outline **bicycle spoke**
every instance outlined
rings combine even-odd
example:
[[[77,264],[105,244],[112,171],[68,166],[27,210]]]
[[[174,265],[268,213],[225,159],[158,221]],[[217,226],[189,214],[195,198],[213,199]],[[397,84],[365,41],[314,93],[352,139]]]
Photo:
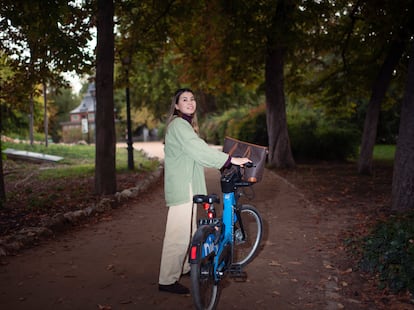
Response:
[[[240,207],[240,213],[241,221],[235,223],[234,236],[233,264],[238,264],[242,266],[242,267],[248,264],[252,260],[258,249],[262,235],[262,221],[260,216],[258,212],[254,207],[248,205],[244,205]]]

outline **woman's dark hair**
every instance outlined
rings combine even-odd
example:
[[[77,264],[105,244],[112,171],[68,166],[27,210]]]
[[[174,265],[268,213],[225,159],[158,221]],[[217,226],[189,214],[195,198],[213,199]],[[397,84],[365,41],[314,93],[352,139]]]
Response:
[[[178,104],[179,97],[180,97],[182,93],[187,92],[189,92],[193,94],[194,96],[194,92],[191,89],[187,88],[182,88],[178,89],[175,93],[173,98],[174,98],[173,100],[174,104]]]
[[[181,95],[185,92],[189,92],[193,94],[194,96],[194,92],[189,88],[181,88],[177,90],[176,91],[172,99],[170,110],[170,113],[167,122],[167,128],[169,124],[175,117],[179,115],[178,111],[175,107],[176,104],[178,104],[179,99]],[[192,126],[197,133],[198,133],[198,122],[197,117],[195,112],[192,119]]]

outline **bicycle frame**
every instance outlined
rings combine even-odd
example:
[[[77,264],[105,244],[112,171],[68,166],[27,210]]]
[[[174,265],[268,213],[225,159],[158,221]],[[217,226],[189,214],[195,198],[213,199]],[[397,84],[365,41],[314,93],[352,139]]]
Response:
[[[202,204],[207,212],[207,217],[199,220],[199,226],[192,239],[189,260],[191,267],[192,296],[196,308],[200,310],[214,310],[218,300],[219,282],[227,273],[230,277],[244,281],[248,278],[243,269],[253,258],[258,249],[262,235],[263,222],[257,209],[253,206],[246,204],[239,204],[240,193],[238,188],[251,186],[253,182],[244,181],[239,166],[236,171],[232,170],[228,173],[222,175],[221,184],[223,203],[222,218],[216,217],[214,203],[221,202],[217,195],[194,195],[193,203]]]
[[[252,182],[242,181],[240,179],[240,171],[238,168],[237,172],[229,176],[223,176],[221,180],[221,184],[223,195],[223,210],[221,223],[215,223],[212,221],[206,225],[211,230],[206,229],[202,232],[196,231],[200,234],[194,234],[190,255],[190,262],[208,257],[212,254],[214,254],[214,278],[217,283],[223,276],[225,272],[232,263],[233,261],[233,257],[234,223],[238,220],[238,216],[234,213],[237,205],[237,188],[242,187],[251,186]],[[212,204],[220,200],[213,201],[212,196],[196,195],[205,200],[195,201],[199,203],[203,202]],[[208,242],[204,242],[201,247],[201,242],[206,233],[212,236],[207,239]],[[218,232],[220,236],[216,236]]]
[[[215,265],[215,280],[217,281],[224,275],[223,271],[225,271],[224,269],[232,263],[233,237],[233,229],[235,220],[234,213],[234,209],[236,205],[235,195],[234,192],[229,193],[223,193],[223,209],[222,224],[224,228],[220,237],[218,248],[216,253],[214,265]]]

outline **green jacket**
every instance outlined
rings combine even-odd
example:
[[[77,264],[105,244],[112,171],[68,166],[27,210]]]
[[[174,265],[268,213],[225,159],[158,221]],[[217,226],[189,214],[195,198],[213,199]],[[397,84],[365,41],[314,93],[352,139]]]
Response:
[[[164,149],[165,155],[164,161],[165,165],[164,186],[166,202],[167,206],[172,206],[182,204],[192,200],[189,193],[189,186],[191,183],[193,194],[207,194],[204,171],[204,167],[208,167],[220,169],[226,162],[230,155],[212,148],[202,139],[197,135],[191,125],[185,120],[180,117],[176,117],[169,125],[166,132]]]

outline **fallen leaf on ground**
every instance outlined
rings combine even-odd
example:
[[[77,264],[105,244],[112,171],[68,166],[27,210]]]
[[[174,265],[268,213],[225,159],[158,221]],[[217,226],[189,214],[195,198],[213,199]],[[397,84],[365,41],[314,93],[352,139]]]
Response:
[[[269,264],[269,266],[281,266],[281,264],[276,261],[272,260]]]
[[[114,270],[115,266],[113,264],[109,264],[106,269],[109,270]]]
[[[353,269],[351,268],[349,268],[344,271],[339,272],[342,274],[348,274],[353,272]]]
[[[303,263],[296,261],[290,261],[292,262],[288,262],[288,264],[296,265],[300,265]]]

